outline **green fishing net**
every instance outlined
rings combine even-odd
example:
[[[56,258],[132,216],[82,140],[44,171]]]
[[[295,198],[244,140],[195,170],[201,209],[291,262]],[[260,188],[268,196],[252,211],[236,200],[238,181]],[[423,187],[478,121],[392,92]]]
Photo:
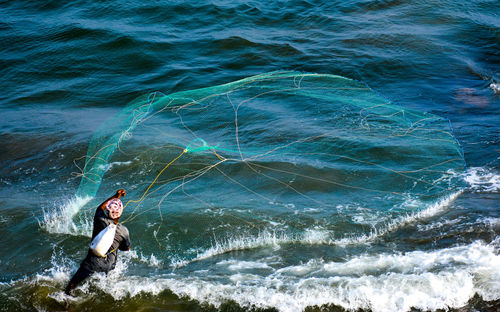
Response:
[[[314,216],[316,221],[327,218],[355,223],[357,214],[347,213],[346,209],[363,210],[365,220],[371,215],[375,223],[403,214],[424,209],[433,203],[457,192],[461,187],[459,175],[464,166],[463,155],[447,120],[429,113],[405,109],[381,96],[359,81],[333,75],[290,72],[272,72],[217,86],[165,95],[155,92],[136,99],[97,129],[90,143],[81,174],[81,181],[78,191],[79,197],[93,197],[101,191],[104,198],[118,188],[127,188],[128,214],[133,218],[141,214],[181,213],[215,207],[242,211],[240,217],[247,219],[257,218],[278,222],[294,215]]]

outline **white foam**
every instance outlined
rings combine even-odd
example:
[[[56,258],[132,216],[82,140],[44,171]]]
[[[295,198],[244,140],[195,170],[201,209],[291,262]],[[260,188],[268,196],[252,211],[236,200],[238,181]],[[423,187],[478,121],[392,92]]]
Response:
[[[478,220],[478,222],[484,223],[483,224],[493,228],[498,227],[500,228],[500,218],[488,217],[483,217]]]
[[[457,217],[457,218],[449,220],[443,220],[435,221],[429,224],[417,224],[417,229],[420,231],[428,231],[438,229],[445,226],[450,226],[458,224],[465,221],[463,217]]]
[[[153,253],[149,257],[145,255],[141,252],[138,253],[138,252],[134,250],[131,250],[125,253],[125,254],[131,258],[136,260],[142,263],[146,264],[151,267],[159,267],[163,264],[162,260],[157,258]]]
[[[383,254],[374,256],[360,256],[343,263],[329,262],[325,263],[321,260],[312,260],[305,264],[281,269],[269,275],[256,278],[255,274],[247,275],[239,273],[232,277],[233,284],[190,278],[180,278],[169,280],[170,288],[176,294],[217,305],[226,300],[233,300],[243,306],[274,307],[281,311],[300,311],[311,305],[335,304],[353,310],[363,308],[375,311],[409,311],[412,307],[429,310],[463,307],[476,292],[488,300],[497,300],[500,296],[500,258],[496,253],[493,246],[476,242],[470,245],[450,248],[429,252],[418,251],[400,255]]]
[[[80,235],[91,236],[92,227],[88,220],[84,218],[80,218],[78,225],[74,221],[74,216],[77,215],[82,207],[92,199],[88,197],[83,198],[79,197],[74,197],[68,200],[65,200],[62,204],[54,205],[54,207],[43,210],[43,216],[39,223],[40,227],[50,233]]]
[[[320,227],[321,226],[315,226],[315,227],[308,229],[305,230],[301,239],[299,240],[302,242],[306,242],[310,244],[313,244],[319,242],[323,242],[328,241],[332,233],[329,231]]]
[[[227,260],[221,261],[216,264],[219,266],[226,266],[229,270],[233,271],[237,271],[251,269],[268,269],[270,268],[268,264],[263,262],[251,261],[241,261],[233,259],[231,260]]]
[[[490,89],[491,89],[495,92],[493,93],[500,93],[500,83],[497,83],[493,82],[489,85]]]
[[[373,227],[375,227],[378,222],[379,222],[381,217],[380,214],[375,211],[370,210],[362,207],[358,207],[355,211],[353,211],[350,215],[353,221],[359,224],[364,224],[369,225]]]
[[[8,223],[10,221],[8,219],[3,216],[0,216],[0,224],[4,223]]]
[[[366,275],[394,273],[403,274],[417,274],[438,271],[443,267],[449,266],[452,270],[460,266],[487,265],[485,266],[500,264],[500,257],[496,256],[493,246],[488,246],[480,242],[476,242],[470,245],[448,248],[428,252],[426,251],[415,251],[403,254],[402,253],[390,254],[366,255],[356,257],[346,262],[331,262],[323,265],[323,269],[329,273],[342,276],[349,275],[361,276]]]
[[[116,268],[107,275],[95,274],[81,285],[77,294],[83,293],[85,298],[78,298],[74,300],[89,300],[93,295],[90,285],[110,295],[116,300],[140,295],[145,293],[156,295],[167,288],[179,296],[218,306],[231,299],[242,306],[273,307],[281,311],[300,311],[311,305],[335,304],[349,310],[369,309],[375,312],[396,311],[409,311],[413,308],[428,310],[459,308],[465,305],[477,293],[486,300],[500,300],[500,256],[498,252],[500,241],[499,236],[490,245],[479,241],[466,245],[430,251],[415,251],[406,253],[365,255],[353,257],[343,262],[326,261],[322,259],[312,259],[306,263],[275,269],[269,264],[284,264],[272,257],[254,261],[227,260],[218,262],[217,266],[229,269],[227,275],[221,276],[219,270],[199,270],[186,275],[171,273],[146,277],[129,274],[130,260],[140,257],[133,253],[121,253]],[[55,254],[52,261],[53,267],[42,274],[24,279],[27,283],[56,283],[60,289],[50,296],[59,301],[65,300],[62,290],[76,264]],[[266,269],[257,274],[254,269]]]
[[[142,253],[139,255],[134,251],[129,252],[121,252],[118,258],[115,269],[106,274],[102,273],[93,274],[80,285],[78,287],[78,294],[82,293],[86,294],[83,298],[66,296],[63,291],[71,276],[79,265],[65,256],[63,252],[53,252],[51,262],[52,266],[48,269],[41,273],[37,274],[33,277],[26,277],[17,281],[12,281],[8,284],[12,285],[19,282],[26,283],[44,284],[52,286],[56,285],[56,291],[48,295],[59,302],[64,302],[69,300],[76,301],[81,301],[88,300],[88,297],[93,295],[90,286],[92,285],[109,294],[115,299],[118,300],[128,296],[134,296],[144,292],[156,294],[165,289],[168,285],[157,285],[156,280],[153,284],[148,278],[127,275],[128,268],[133,259],[143,262],[153,267],[158,265],[162,262],[157,260],[155,256],[145,257]]]
[[[498,193],[500,190],[500,174],[496,170],[492,168],[476,167],[472,167],[466,170],[464,179],[468,184],[470,190],[477,192],[481,192]]]
[[[99,168],[97,169],[107,171],[111,169],[116,166],[124,166],[132,164],[132,161],[126,161],[124,162],[113,162],[105,165],[101,165],[97,167]]]
[[[476,292],[487,300],[497,300],[500,296],[500,257],[496,254],[494,246],[479,242],[468,245],[428,252],[418,251],[403,254],[385,254],[356,257],[342,263],[311,260],[305,264],[289,267],[274,271],[268,275],[249,274],[238,272],[223,281],[210,274],[210,270],[200,272],[201,276],[168,276],[144,278],[133,276],[114,280],[106,279],[95,281],[98,287],[118,300],[126,296],[133,296],[146,292],[154,295],[168,288],[181,297],[186,297],[218,306],[225,301],[232,300],[243,306],[273,307],[281,311],[300,311],[310,305],[336,304],[351,310],[363,308],[377,312],[394,311],[409,311],[412,307],[427,310],[463,307]],[[231,261],[222,264],[236,263]]]
[[[62,252],[60,253],[53,252],[51,259],[51,267],[42,273],[35,275],[34,279],[36,283],[51,281],[59,284],[63,284],[68,281],[73,269],[71,268],[76,265],[72,261],[62,256]]]

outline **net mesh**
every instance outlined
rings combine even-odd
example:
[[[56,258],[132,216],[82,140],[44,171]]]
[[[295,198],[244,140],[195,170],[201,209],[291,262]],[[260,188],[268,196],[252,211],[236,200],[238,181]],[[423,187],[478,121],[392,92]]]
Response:
[[[319,220],[326,217],[347,218],[344,209],[354,203],[357,210],[373,216],[383,215],[386,219],[408,211],[422,209],[425,205],[456,192],[461,186],[456,173],[464,169],[463,155],[447,120],[432,114],[402,108],[376,93],[362,82],[334,75],[288,72],[272,72],[217,86],[165,95],[157,92],[138,98],[100,127],[91,140],[82,170],[78,196],[95,197],[103,180],[107,186],[106,195],[115,187],[128,188],[128,221],[153,210],[162,218],[164,213],[175,213],[167,207],[176,206],[176,212],[218,207],[239,209],[249,214],[239,216],[247,221],[258,215],[264,218],[303,214]]]

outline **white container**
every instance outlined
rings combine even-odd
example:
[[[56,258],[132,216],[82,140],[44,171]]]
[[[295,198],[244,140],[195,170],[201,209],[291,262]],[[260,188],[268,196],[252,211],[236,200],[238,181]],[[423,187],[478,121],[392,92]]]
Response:
[[[97,235],[95,237],[90,244],[90,248],[94,254],[100,257],[107,257],[107,252],[111,246],[114,240],[115,235],[117,226],[113,222],[105,228]]]

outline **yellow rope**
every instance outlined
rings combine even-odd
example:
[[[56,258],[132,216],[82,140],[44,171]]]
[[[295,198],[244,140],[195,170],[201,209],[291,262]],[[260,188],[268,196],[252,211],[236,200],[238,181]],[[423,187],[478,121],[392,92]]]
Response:
[[[156,182],[160,176],[167,168],[184,154],[187,152],[187,149],[184,149],[183,152],[165,166],[158,174],[154,180],[148,187],[144,193],[139,200],[130,200],[125,204],[124,209],[130,203],[138,203],[142,201],[150,189]]]
[[[223,157],[218,154],[217,153],[215,150],[213,150],[214,154],[222,161],[226,161],[227,159]]]

